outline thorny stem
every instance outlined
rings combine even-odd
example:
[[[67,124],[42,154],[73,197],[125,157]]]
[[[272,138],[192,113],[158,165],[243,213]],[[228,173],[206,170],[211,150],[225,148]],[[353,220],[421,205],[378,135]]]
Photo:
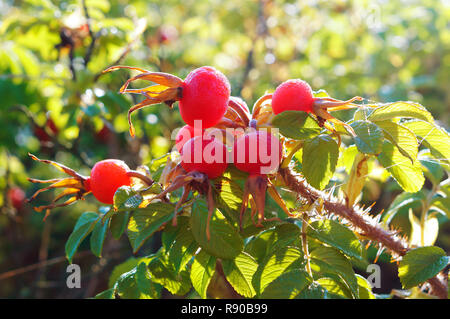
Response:
[[[309,203],[313,203],[320,198],[322,198],[326,211],[333,213],[351,223],[355,229],[371,240],[375,241],[381,244],[390,251],[393,256],[397,258],[404,256],[410,249],[405,241],[398,237],[395,232],[384,229],[378,222],[359,206],[348,207],[333,196],[328,196],[308,185],[301,177],[296,174],[289,168],[280,168],[279,172],[288,187],[306,199]],[[436,276],[427,281],[431,287],[430,293],[442,299],[447,299],[447,290],[446,283]]]

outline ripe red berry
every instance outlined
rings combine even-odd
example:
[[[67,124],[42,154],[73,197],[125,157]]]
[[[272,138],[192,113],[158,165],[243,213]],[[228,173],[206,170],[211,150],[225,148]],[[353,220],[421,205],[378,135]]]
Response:
[[[183,147],[187,141],[188,141],[195,136],[198,136],[202,135],[201,132],[198,132],[199,130],[194,129],[194,127],[188,125],[184,125],[178,132],[176,136],[176,147],[179,153],[181,153]],[[204,130],[201,131],[204,132]]]
[[[212,67],[205,66],[191,71],[183,82],[182,91],[182,96],[179,102],[180,113],[185,123],[194,127],[194,120],[201,120],[202,128],[208,128],[213,126],[218,123],[226,112],[228,105],[228,101],[230,97],[230,85],[226,77],[219,71]]]
[[[181,166],[188,172],[197,171],[206,174],[211,179],[216,178],[222,175],[226,169],[228,164],[227,161],[228,154],[226,146],[218,140],[211,138],[204,138],[200,135],[189,140],[183,147],[181,155]]]
[[[88,183],[85,182],[85,186],[91,190],[96,199],[105,204],[113,204],[113,198],[115,193],[119,187],[131,185],[131,178],[127,173],[130,169],[123,161],[112,159],[108,159],[96,163],[92,169],[90,179]]]
[[[272,101],[272,109],[274,114],[278,114],[285,111],[291,110],[309,112],[313,112],[314,99],[312,90],[308,83],[304,81],[299,79],[289,80],[285,82],[278,86],[273,94]]]
[[[11,203],[14,208],[19,209],[21,208],[25,200],[25,193],[21,188],[17,187],[11,187],[13,188],[9,189],[7,195]]]
[[[278,167],[282,157],[282,147],[280,141],[272,134],[265,131],[253,131],[237,139],[233,149],[234,161],[235,166],[240,170],[247,172],[252,175],[266,174],[272,172]]]

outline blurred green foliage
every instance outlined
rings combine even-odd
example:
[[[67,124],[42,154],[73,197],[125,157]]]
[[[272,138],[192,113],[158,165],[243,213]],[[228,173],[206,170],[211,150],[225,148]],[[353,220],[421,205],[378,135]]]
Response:
[[[450,88],[450,5],[445,0],[401,1],[217,1],[133,0],[129,1],[105,0],[65,1],[36,0],[20,1],[7,0],[0,2],[0,204],[0,273],[64,255],[64,244],[81,212],[98,208],[91,199],[54,212],[45,227],[41,215],[32,211],[31,206],[25,203],[16,208],[7,194],[14,187],[22,188],[28,196],[38,189],[26,181],[27,175],[44,179],[55,177],[55,171],[51,168],[33,163],[27,156],[28,152],[63,163],[86,175],[94,162],[106,158],[121,158],[133,168],[165,154],[173,145],[172,131],[183,124],[179,114],[162,105],[149,107],[134,115],[138,138],[130,139],[126,117],[127,108],[138,101],[131,96],[121,96],[117,91],[130,74],[125,71],[102,75],[101,71],[113,64],[137,66],[153,71],[169,72],[183,78],[192,69],[202,65],[211,65],[221,70],[230,79],[233,95],[242,96],[250,105],[266,91],[273,91],[278,84],[290,78],[301,78],[309,82],[314,90],[325,89],[333,97],[343,99],[358,95],[372,101],[387,102],[401,100],[413,100],[424,105],[443,126],[449,126]],[[63,290],[65,261],[49,268],[20,273],[0,281],[0,297],[90,297],[107,286],[108,276],[97,275],[130,256],[129,244],[125,241],[110,244],[111,253],[108,260],[86,257],[80,261],[93,269],[87,277],[90,287],[82,292]],[[364,199],[368,204],[377,200],[377,210],[386,209],[400,189],[395,183],[385,182],[386,176],[382,182],[371,181]],[[438,241],[441,247],[450,248],[449,223],[442,226]],[[408,215],[406,210],[398,224],[408,230]],[[350,118],[351,112],[345,111],[336,116],[343,119]],[[146,248],[148,253],[160,245],[155,238],[153,245]],[[42,195],[38,201],[50,202],[50,195]],[[124,246],[126,253],[118,254]]]

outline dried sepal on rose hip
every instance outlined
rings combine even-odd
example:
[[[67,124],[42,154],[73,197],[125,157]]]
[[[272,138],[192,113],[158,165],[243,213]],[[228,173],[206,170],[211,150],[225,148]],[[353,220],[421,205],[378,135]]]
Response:
[[[123,68],[140,71],[142,73],[126,81],[119,91],[121,93],[130,93],[141,94],[145,96],[144,100],[130,108],[128,112],[128,120],[130,127],[130,134],[134,137],[134,128],[131,122],[131,113],[139,109],[152,104],[165,103],[170,106],[175,102],[179,100],[179,105],[180,113],[184,122],[190,126],[194,126],[194,120],[201,120],[203,128],[211,127],[218,123],[226,113],[231,90],[230,85],[226,77],[219,71],[212,67],[206,66],[198,68],[189,73],[184,81],[177,77],[168,73],[156,72],[151,72],[137,67],[121,66],[114,66],[102,71],[104,73]],[[127,89],[130,82],[138,80],[148,80],[157,84],[141,89]]]
[[[98,162],[93,167],[89,176],[84,176],[62,164],[53,161],[40,159],[33,155],[29,154],[32,159],[55,167],[62,172],[70,176],[66,178],[60,178],[48,180],[41,180],[30,178],[27,179],[33,183],[51,183],[51,185],[37,191],[27,200],[31,202],[41,193],[50,189],[63,188],[64,190],[54,198],[51,204],[42,206],[35,207],[34,209],[39,212],[47,210],[46,217],[51,209],[69,205],[83,198],[91,192],[98,201],[105,204],[113,204],[114,195],[118,188],[122,186],[131,186],[133,177],[138,178],[148,185],[153,184],[153,181],[145,175],[136,171],[130,170],[128,166],[122,161],[114,159],[109,159]],[[56,203],[66,196],[70,196],[64,203]]]
[[[272,98],[272,110],[275,115],[289,110],[302,111],[313,114],[318,117],[319,125],[324,126],[326,120],[338,124],[342,125],[354,136],[356,135],[352,127],[332,116],[329,112],[359,107],[361,106],[353,103],[355,101],[362,101],[364,98],[357,96],[345,101],[343,101],[328,97],[314,97],[312,89],[308,83],[299,79],[291,79],[280,84],[272,95],[267,95],[267,98]],[[328,130],[333,128],[326,126]]]
[[[174,227],[177,222],[177,214],[181,206],[187,199],[191,191],[196,190],[201,194],[206,196],[208,204],[208,218],[206,228],[206,234],[208,241],[210,238],[210,220],[214,211],[215,207],[210,179],[214,179],[223,175],[228,165],[228,151],[225,145],[217,139],[207,135],[195,136],[185,143],[181,151],[180,162],[177,166],[173,167],[170,172],[166,173],[165,179],[171,181],[163,192],[152,198],[152,200],[163,199],[168,194],[180,188],[183,188],[182,196],[175,206],[173,220]]]

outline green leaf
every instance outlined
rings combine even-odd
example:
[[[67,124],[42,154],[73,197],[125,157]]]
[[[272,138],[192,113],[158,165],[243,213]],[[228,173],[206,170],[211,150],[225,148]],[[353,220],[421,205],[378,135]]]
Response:
[[[147,262],[140,262],[136,268],[135,278],[137,285],[138,289],[148,297],[154,299],[158,299],[160,296],[160,286],[152,282],[150,272],[148,271]]]
[[[337,275],[339,278],[343,280],[351,291],[354,297],[358,297],[358,290],[357,279],[353,270],[351,262],[337,249],[332,247],[326,247],[322,246],[315,249],[310,253],[311,261],[311,268],[316,275],[320,277],[332,277]]]
[[[411,162],[413,162],[417,159],[418,151],[418,143],[417,139],[415,135],[411,130],[404,126],[398,123],[391,121],[377,121],[376,123],[383,131],[385,138],[387,139],[397,147],[400,153],[410,159]]]
[[[258,263],[261,263],[264,258],[269,254],[278,249],[287,246],[295,246],[295,241],[299,242],[301,234],[300,228],[296,225],[292,223],[284,223],[273,228],[265,231],[252,238],[245,246],[245,251],[252,255],[256,259]]]
[[[420,204],[422,200],[425,200],[425,195],[421,192],[411,193],[407,193],[405,192],[398,195],[393,201],[383,216],[382,221],[384,224],[389,225],[392,220],[397,212],[401,209],[409,206],[413,204]]]
[[[178,272],[183,269],[193,256],[197,249],[198,249],[198,245],[193,236],[190,227],[188,218],[178,218],[178,222],[176,234],[171,246],[167,249],[169,261],[174,267],[176,272]]]
[[[399,263],[399,276],[404,289],[409,289],[422,283],[438,274],[443,269],[448,265],[449,258],[441,248],[433,246],[421,247],[409,250]]]
[[[324,277],[317,280],[316,281],[319,285],[325,289],[326,289],[326,294],[327,298],[334,299],[340,299],[347,298],[352,299],[353,297],[351,292],[345,284],[340,280],[336,278]]]
[[[315,282],[312,282],[308,287],[304,288],[301,292],[297,297],[297,299],[327,299],[327,290]]]
[[[359,294],[358,298],[361,299],[376,299],[374,294],[372,293],[372,289],[370,284],[369,283],[365,278],[358,274],[356,274],[358,285],[358,290]]]
[[[368,174],[368,156],[365,155],[358,152],[355,157],[347,182],[343,185],[341,189],[345,196],[346,202],[348,206],[352,206],[356,202],[362,191],[365,185],[365,181]]]
[[[226,259],[233,259],[243,250],[243,241],[236,228],[230,225],[219,210],[215,209],[210,222],[210,240],[207,239],[206,232],[206,227],[208,216],[208,210],[207,205],[204,199],[199,199],[194,202],[192,210],[192,214],[190,221],[192,232],[197,243],[208,253],[216,257]]]
[[[284,273],[269,284],[261,295],[261,298],[266,299],[295,299],[301,296],[301,293],[312,283],[312,279],[305,271],[301,270],[293,270],[288,272]]]
[[[412,247],[417,246],[433,246],[438,236],[439,230],[439,223],[437,218],[431,214],[427,215],[422,228],[422,224],[417,217],[414,216],[412,209],[409,209],[409,219],[411,226],[411,232],[409,238],[409,242]]]
[[[160,253],[160,256],[151,260],[148,265],[148,269],[153,282],[157,283],[161,285],[173,294],[182,296],[186,294],[191,288],[191,284],[189,278],[189,274],[186,270],[176,273],[175,271],[167,261],[164,255]]]
[[[138,207],[142,203],[143,199],[141,195],[131,187],[127,186],[122,186],[115,192],[113,200],[114,202],[114,208],[119,211],[123,211],[123,210],[127,211]]]
[[[440,181],[444,178],[445,173],[444,166],[441,166],[439,162],[437,162],[430,156],[426,156],[430,153],[426,154],[421,152],[419,158],[419,160],[421,164],[424,171],[425,176],[435,185],[439,185]]]
[[[114,294],[118,296],[119,298],[124,299],[148,299],[152,297],[142,292],[141,292],[138,286],[136,279],[136,268],[134,268],[128,272],[121,275],[117,281],[114,286]]]
[[[358,149],[361,153],[370,154],[377,154],[381,152],[384,137],[382,129],[375,124],[367,121],[354,121],[351,125],[354,130],[356,134],[355,143]]]
[[[420,104],[408,101],[401,101],[399,102],[388,103],[374,109],[368,118],[371,121],[381,121],[388,120],[396,118],[414,118],[426,121],[432,123],[434,122],[434,120],[430,112],[429,112]]]
[[[101,257],[102,250],[103,248],[103,244],[106,236],[107,228],[108,230],[109,219],[103,222],[101,218],[99,218],[94,227],[90,239],[90,246],[91,250],[97,257]]]
[[[253,286],[258,294],[261,294],[270,283],[287,271],[300,267],[303,262],[303,253],[299,249],[292,247],[283,247],[274,251],[270,254],[260,263],[252,281]]]
[[[165,223],[172,219],[174,211],[174,206],[168,203],[156,202],[148,205],[147,207],[135,210],[128,224],[128,236],[133,249],[133,253],[137,252],[147,239]]]
[[[411,121],[403,123],[403,125],[412,131],[418,136],[420,137],[419,142],[423,143],[426,147],[430,149],[431,153],[435,158],[448,165],[450,164],[450,137],[449,133],[442,128],[437,125],[422,121]]]
[[[420,163],[417,159],[413,164],[407,157],[402,155],[395,146],[386,140],[383,145],[382,152],[378,155],[378,159],[382,166],[387,169],[390,174],[405,191],[410,192],[418,192],[422,187],[425,180]]]
[[[94,298],[95,299],[114,299],[114,290],[115,289],[111,288],[97,294]]]
[[[325,188],[332,177],[334,173],[339,155],[339,149],[337,143],[328,135],[321,135],[304,142],[303,150],[302,163],[303,167],[302,170],[309,184],[316,188],[321,189]]]
[[[114,268],[110,275],[108,282],[108,287],[112,288],[118,279],[122,274],[130,271],[137,266],[141,260],[142,259],[138,258],[131,257],[122,263],[114,267]]]
[[[235,213],[241,209],[243,195],[243,191],[239,185],[231,179],[222,177],[215,180],[214,183],[214,189],[215,201],[218,207],[230,223],[234,225],[238,225],[238,214]]]
[[[207,289],[212,278],[215,272],[216,262],[216,258],[208,254],[202,250],[195,257],[191,269],[190,277],[192,284],[194,288],[200,296],[203,299],[207,298]]]
[[[299,111],[285,111],[275,116],[272,121],[272,126],[279,128],[281,134],[286,137],[299,140],[306,139],[313,137],[320,134],[321,128],[315,120],[305,112]]]
[[[360,242],[356,236],[351,230],[337,222],[333,220],[328,219],[312,222],[307,229],[307,235],[320,241],[330,245],[339,249],[347,255],[351,257],[355,257],[359,259],[363,259],[362,255],[362,247]]]
[[[111,217],[110,228],[112,235],[115,239],[119,239],[120,238],[127,227],[128,222],[129,220],[130,214],[129,210],[124,212],[120,212],[115,214]]]
[[[76,224],[73,231],[69,237],[66,243],[65,248],[66,256],[69,262],[72,263],[72,259],[78,248],[81,243],[86,236],[91,233],[96,223],[96,221],[100,218],[98,214],[93,212],[86,212],[81,215]]]
[[[229,283],[232,285],[236,292],[245,297],[250,298],[255,296],[256,292],[252,285],[252,279],[258,267],[258,265],[251,255],[244,252],[237,256],[234,260],[223,260],[222,264],[224,273]]]

